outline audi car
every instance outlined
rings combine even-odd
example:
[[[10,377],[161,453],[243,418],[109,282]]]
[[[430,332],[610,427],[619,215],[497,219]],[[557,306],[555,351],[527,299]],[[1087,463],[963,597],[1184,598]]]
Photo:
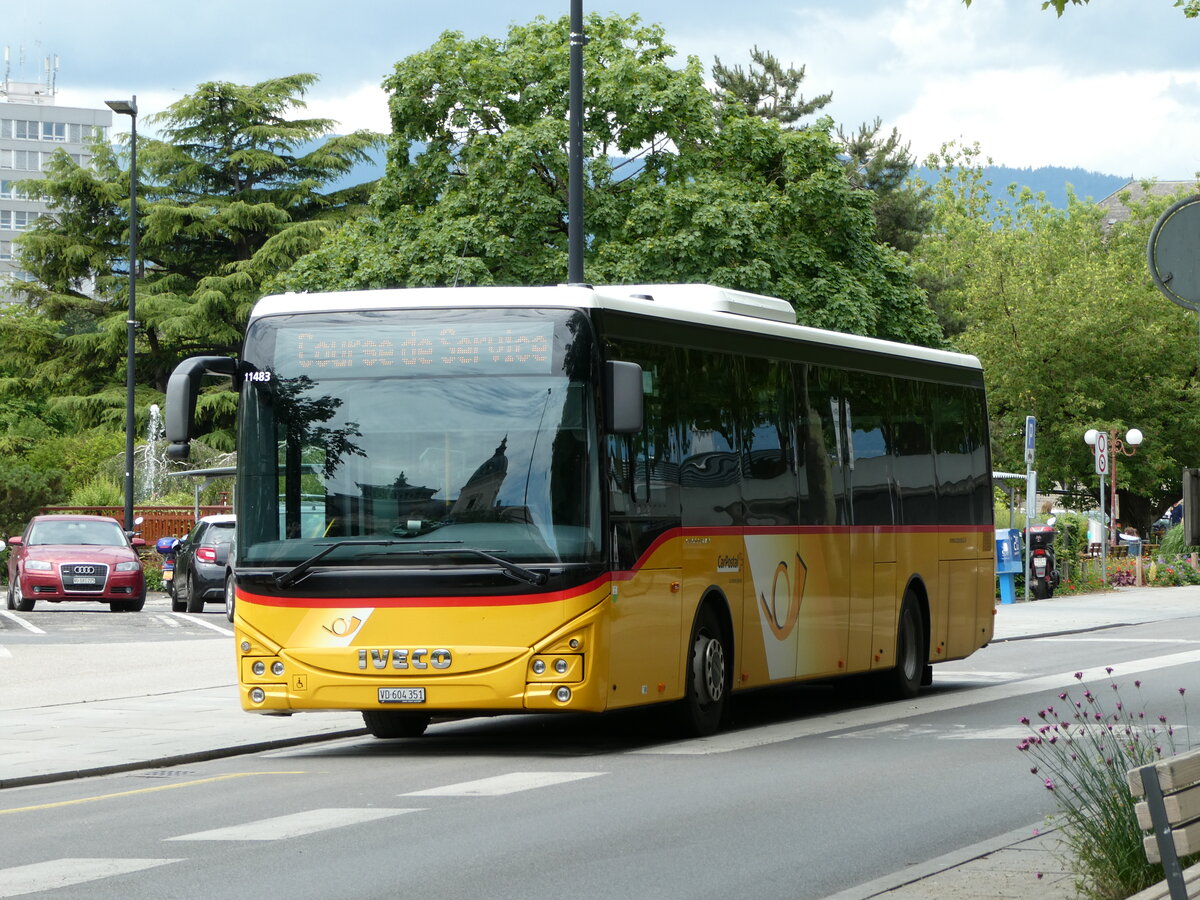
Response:
[[[67,601],[90,601],[108,604],[112,611],[137,612],[144,608],[146,590],[142,564],[137,552],[146,542],[125,532],[115,518],[87,515],[42,515],[32,518],[22,535],[9,538],[7,605],[10,610],[31,611],[38,600],[56,603]]]

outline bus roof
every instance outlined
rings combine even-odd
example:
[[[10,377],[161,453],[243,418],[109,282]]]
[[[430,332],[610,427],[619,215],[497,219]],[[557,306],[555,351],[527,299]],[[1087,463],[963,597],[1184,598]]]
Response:
[[[704,284],[645,284],[608,286],[572,285],[529,287],[433,287],[280,294],[264,297],[255,305],[250,318],[288,314],[361,310],[482,307],[510,308],[547,307],[582,309],[604,309],[654,318],[779,337],[838,348],[854,349],[972,369],[982,368],[975,356],[797,325],[794,308],[781,299]]]

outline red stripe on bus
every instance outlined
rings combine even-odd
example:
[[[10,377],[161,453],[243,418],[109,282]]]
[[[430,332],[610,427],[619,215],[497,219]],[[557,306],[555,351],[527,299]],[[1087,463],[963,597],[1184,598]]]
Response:
[[[682,527],[671,529],[656,538],[630,569],[614,571],[573,589],[553,592],[497,596],[410,597],[358,598],[292,598],[261,595],[239,589],[239,598],[264,606],[302,608],[441,608],[527,606],[572,600],[603,589],[609,581],[630,581],[664,545],[673,540],[695,536],[712,536],[733,537],[758,534],[883,534],[963,532],[993,534],[991,526],[935,526],[840,526]]]

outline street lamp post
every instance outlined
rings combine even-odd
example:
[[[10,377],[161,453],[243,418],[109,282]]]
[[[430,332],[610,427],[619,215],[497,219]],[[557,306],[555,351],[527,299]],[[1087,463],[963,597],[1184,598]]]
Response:
[[[1118,455],[1133,456],[1144,439],[1143,433],[1137,427],[1127,430],[1123,440],[1119,437],[1115,429],[1102,433],[1094,429],[1089,429],[1084,436],[1084,442],[1096,449],[1097,459],[1097,471],[1100,475],[1101,510],[1102,524],[1105,528],[1106,534],[1102,544],[1103,581],[1107,584],[1107,550],[1110,543],[1115,545],[1117,541],[1116,518],[1117,488],[1116,465]],[[1103,521],[1104,513],[1104,476],[1106,471],[1109,475],[1110,487],[1110,497],[1107,526]],[[1097,445],[1101,436],[1107,439],[1098,448]]]
[[[129,100],[110,100],[105,103],[114,113],[131,116],[130,163],[129,263],[127,334],[126,411],[125,421],[126,437],[125,445],[124,526],[126,530],[133,531],[134,479],[135,408],[135,350],[136,328],[136,258],[138,237],[136,197],[137,191],[137,164],[136,160],[137,138],[137,113],[136,94]]]

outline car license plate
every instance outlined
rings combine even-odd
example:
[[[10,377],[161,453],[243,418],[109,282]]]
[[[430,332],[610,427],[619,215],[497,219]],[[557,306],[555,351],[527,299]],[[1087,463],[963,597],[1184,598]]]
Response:
[[[73,584],[77,585],[86,584],[96,584],[97,582],[95,576],[73,576]]]
[[[378,702],[382,704],[392,704],[399,703],[403,704],[424,703],[426,699],[425,687],[406,687],[402,688],[378,688]]]
[[[173,571],[169,570],[163,570],[162,574],[162,578],[164,582],[173,580]]]

